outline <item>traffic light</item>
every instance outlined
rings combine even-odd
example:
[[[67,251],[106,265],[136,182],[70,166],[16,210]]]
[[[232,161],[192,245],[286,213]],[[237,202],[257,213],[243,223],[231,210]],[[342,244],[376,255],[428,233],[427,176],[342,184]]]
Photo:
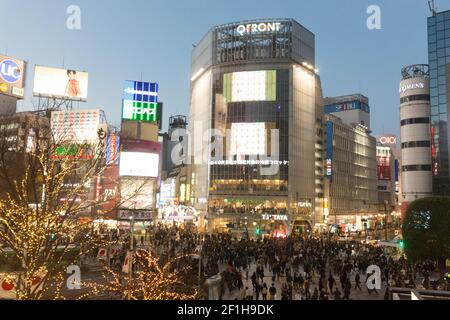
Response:
[[[259,236],[261,231],[260,228],[257,228],[256,231],[256,235],[258,235]]]
[[[399,241],[399,246],[401,250],[404,250],[405,244],[404,246],[404,241],[402,240]]]

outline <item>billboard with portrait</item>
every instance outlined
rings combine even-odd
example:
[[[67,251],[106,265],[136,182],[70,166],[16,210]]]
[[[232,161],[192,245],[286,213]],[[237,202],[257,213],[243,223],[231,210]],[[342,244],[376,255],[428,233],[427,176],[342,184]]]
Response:
[[[80,101],[86,101],[88,94],[88,73],[83,71],[78,71],[70,69],[65,69],[39,66],[35,66],[33,93],[35,96]]]
[[[24,97],[25,73],[26,64],[24,61],[20,60],[0,54],[0,94],[11,96],[21,99]]]

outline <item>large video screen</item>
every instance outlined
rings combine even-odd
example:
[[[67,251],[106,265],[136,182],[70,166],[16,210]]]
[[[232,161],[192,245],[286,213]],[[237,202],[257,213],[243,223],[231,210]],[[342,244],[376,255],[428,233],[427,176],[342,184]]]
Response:
[[[265,155],[267,148],[267,140],[266,123],[231,123],[231,155],[235,155],[239,156],[244,155]]]
[[[141,177],[150,177],[154,178],[158,177],[159,167],[159,154],[150,153],[134,152],[122,152],[120,156],[120,176]]]
[[[155,180],[151,180],[130,178],[122,178],[120,184],[121,205],[119,206],[123,209],[149,210],[155,207],[156,203],[155,198],[155,193],[156,189],[155,184]]]
[[[250,71],[230,73],[224,74],[224,96],[228,102],[262,101],[276,101],[276,70],[265,70],[263,71]]]

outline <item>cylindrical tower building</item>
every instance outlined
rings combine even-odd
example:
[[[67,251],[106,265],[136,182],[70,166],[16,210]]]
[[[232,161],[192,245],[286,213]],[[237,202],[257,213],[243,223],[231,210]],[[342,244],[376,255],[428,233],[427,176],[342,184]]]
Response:
[[[432,169],[430,131],[430,100],[429,77],[429,70],[428,65],[411,65],[402,69],[402,80],[400,86],[400,92],[401,104],[400,108],[401,122],[402,173],[402,182],[403,188],[402,192],[404,208],[410,203],[420,198],[431,196],[433,192],[432,183]]]

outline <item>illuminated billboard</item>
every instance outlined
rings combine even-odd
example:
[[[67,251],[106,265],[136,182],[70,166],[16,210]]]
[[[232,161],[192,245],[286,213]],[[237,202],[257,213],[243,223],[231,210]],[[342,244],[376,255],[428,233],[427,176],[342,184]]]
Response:
[[[120,136],[115,133],[113,134],[108,135],[106,145],[106,165],[108,166],[115,165],[119,165],[120,142]]]
[[[154,83],[134,81],[125,81],[124,89],[122,113],[122,120],[130,120],[152,122],[156,122],[161,120],[157,117],[161,114],[158,110],[160,106],[158,103],[158,84]]]
[[[224,96],[228,102],[262,101],[276,101],[276,70],[266,70],[264,71],[251,71],[228,73],[224,74],[223,84],[224,90]]]
[[[159,173],[159,154],[138,152],[122,152],[120,156],[120,176],[141,177],[150,177],[154,178],[158,177]]]
[[[174,200],[176,197],[176,180],[175,178],[171,178],[166,180],[166,181],[161,183],[160,192],[160,197],[159,201],[160,205],[163,205],[170,201]]]
[[[231,123],[231,155],[265,155],[267,148],[267,140],[266,123]]]
[[[65,99],[77,101],[86,101],[88,92],[88,73],[69,69],[54,68],[50,67],[36,66],[35,69],[33,93],[35,96],[46,97],[61,99]]]
[[[25,73],[25,67],[26,65],[24,61],[15,59],[4,55],[0,55],[0,94],[11,96],[18,98],[24,98]]]
[[[378,180],[384,180],[388,181],[392,179],[391,170],[391,158],[389,157],[377,157]]]
[[[156,180],[129,178],[121,178],[120,185],[120,193],[121,197],[120,206],[121,209],[149,210],[155,208],[156,203],[155,199],[156,185]]]
[[[101,117],[101,110],[97,109],[91,109],[89,110],[54,111],[51,114],[51,128],[54,139],[58,142],[63,141],[68,141],[76,143],[87,143],[99,141],[98,130],[100,129]]]

